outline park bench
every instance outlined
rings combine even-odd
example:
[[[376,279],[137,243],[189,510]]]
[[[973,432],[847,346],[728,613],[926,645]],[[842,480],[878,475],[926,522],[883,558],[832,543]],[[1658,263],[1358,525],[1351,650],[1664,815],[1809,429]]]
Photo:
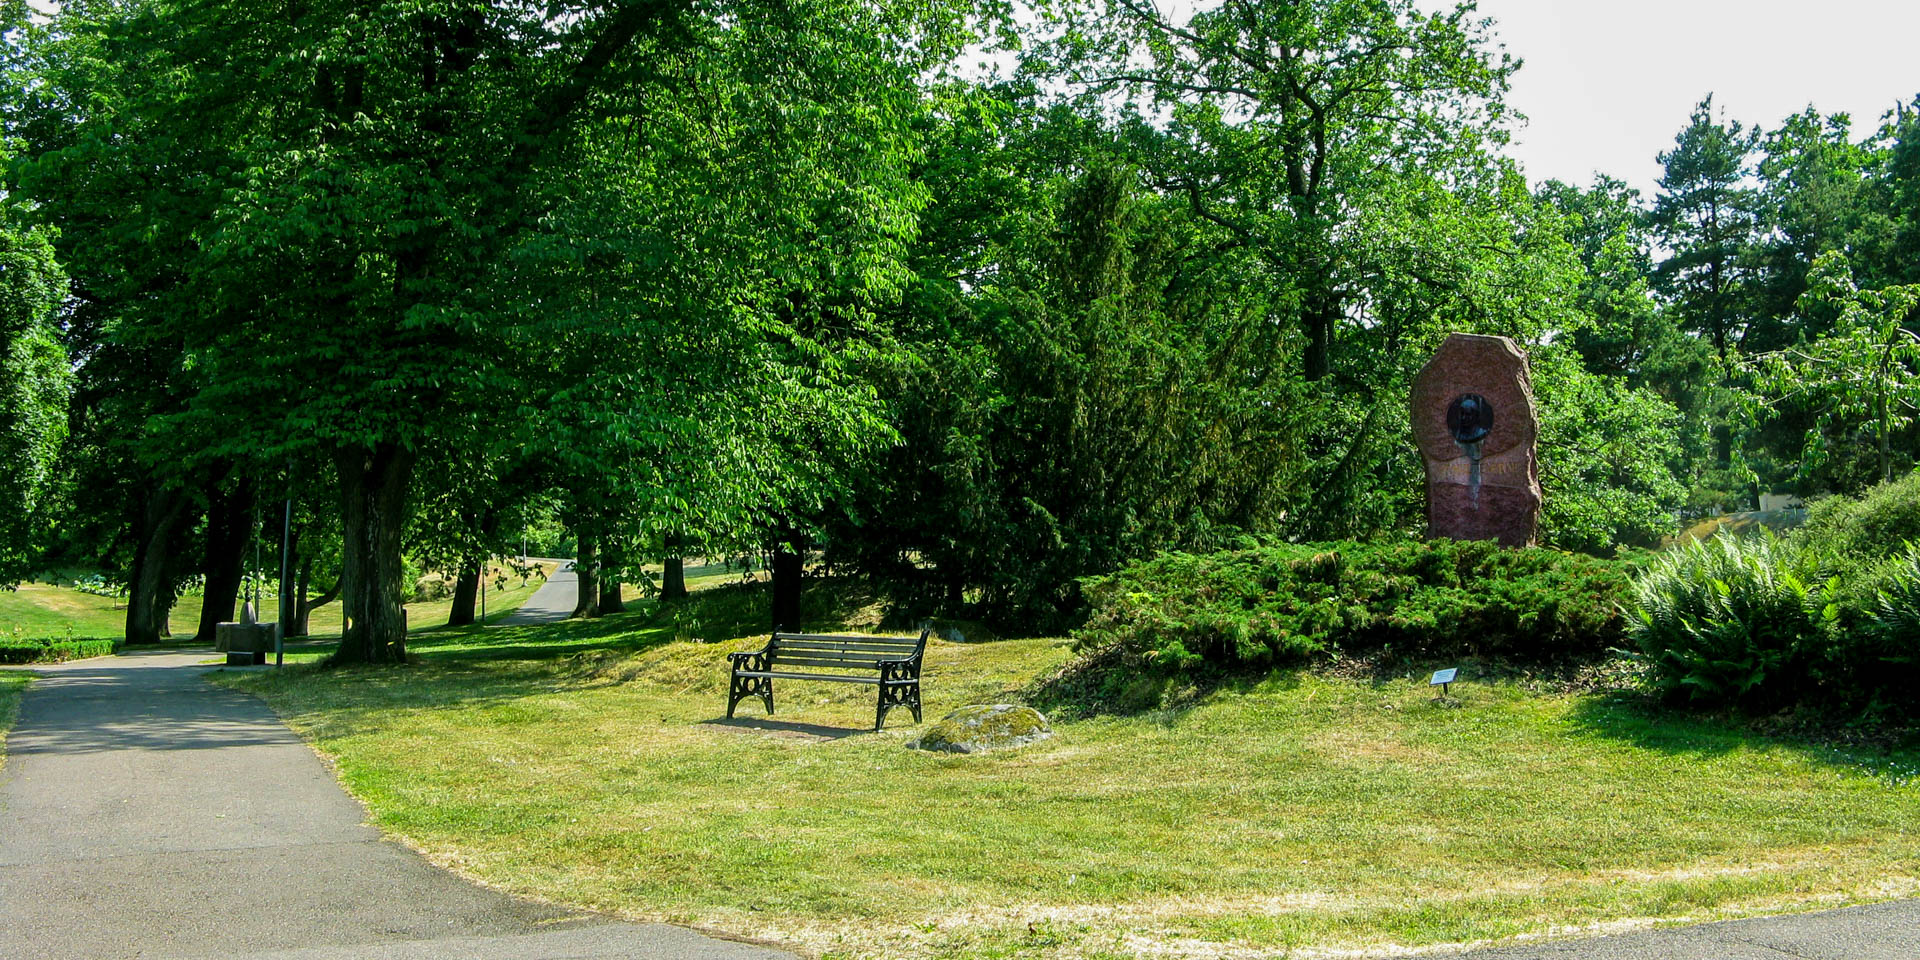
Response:
[[[768,715],[774,713],[772,683],[775,679],[810,680],[875,685],[878,691],[875,730],[880,730],[890,708],[904,705],[912,711],[916,724],[921,720],[920,679],[922,660],[930,627],[916,641],[908,638],[774,632],[762,650],[730,653],[731,678],[727,716],[731,719],[739,701],[756,695],[765,703]]]

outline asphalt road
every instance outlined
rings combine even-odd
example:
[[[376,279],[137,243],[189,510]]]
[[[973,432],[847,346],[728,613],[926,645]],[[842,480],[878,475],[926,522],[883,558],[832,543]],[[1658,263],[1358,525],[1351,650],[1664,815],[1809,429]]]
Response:
[[[513,612],[499,621],[499,625],[531,625],[558,622],[569,618],[577,604],[579,593],[578,579],[570,563],[566,563],[549,576],[547,581]]]
[[[701,960],[790,960],[789,954],[666,925],[635,924],[522,900],[466,882],[379,836],[318,757],[255,698],[209,684],[201,676],[207,651],[143,653],[44,668],[24,698],[0,776],[0,959],[99,960],[110,958],[275,958],[279,960],[559,960],[563,958],[685,958]]]
[[[1647,931],[1631,934],[1479,950],[1453,955],[1466,960],[1746,960],[1913,960],[1920,957],[1920,901],[1906,900],[1817,913],[1751,919]]]

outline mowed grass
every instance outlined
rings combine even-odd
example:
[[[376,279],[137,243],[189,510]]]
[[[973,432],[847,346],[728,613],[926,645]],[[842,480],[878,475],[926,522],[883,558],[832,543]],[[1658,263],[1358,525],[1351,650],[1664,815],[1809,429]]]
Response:
[[[17,717],[19,698],[31,680],[31,675],[25,671],[10,669],[0,669],[0,768],[4,768],[6,757],[6,737]]]
[[[1202,697],[1191,709],[1057,723],[1053,739],[1011,753],[953,757],[907,750],[912,716],[896,710],[883,733],[870,734],[873,690],[863,686],[776,681],[778,715],[766,722],[750,700],[735,724],[724,723],[725,651],[759,644],[677,642],[639,613],[598,623],[445,632],[413,643],[418,662],[407,667],[225,676],[224,681],[259,693],[328,755],[379,826],[444,864],[515,893],[784,941],[823,956],[1303,956],[1476,941],[1844,904],[1920,891],[1920,792],[1911,755],[1861,759],[1743,734],[1705,721],[1657,717],[1605,696],[1532,693],[1508,682],[1457,684],[1458,707],[1435,704],[1423,680],[1376,683],[1294,672]],[[931,645],[924,688],[929,722],[961,704],[1012,699],[1071,655],[1061,640]]]
[[[515,610],[545,584],[545,577],[536,575],[523,579],[506,566],[494,565],[488,569],[485,610],[487,622],[495,622]],[[451,613],[453,602],[451,596],[438,599],[406,604],[409,628],[414,631],[443,627]],[[309,634],[315,637],[338,637],[341,631],[342,605],[334,602],[315,609],[309,616]],[[557,564],[541,562],[540,567],[549,577]],[[271,612],[275,600],[270,596],[266,602]],[[506,581],[504,588],[496,586],[502,578]],[[476,602],[476,615],[480,605]]]
[[[126,610],[123,602],[46,582],[21,583],[16,591],[0,591],[0,638],[12,636],[28,638],[114,638],[124,636]],[[489,580],[486,610],[489,623],[510,614],[545,583],[537,574],[525,581],[502,566],[494,569],[508,581],[503,589],[495,589],[493,580]],[[452,598],[407,604],[410,626],[417,631],[444,625],[451,612]],[[202,599],[197,595],[182,596],[168,618],[176,641],[190,640],[198,623]],[[316,637],[339,637],[342,607],[336,601],[315,609],[309,619],[310,633]],[[263,618],[270,619],[275,615],[275,596],[267,595]],[[549,563],[540,565],[550,575],[556,565]]]
[[[113,638],[123,636],[126,614],[124,605],[115,600],[44,582],[26,582],[11,591],[0,590],[0,638],[9,637],[65,639],[70,636],[76,638]],[[171,620],[177,626],[183,621],[183,610],[176,609]]]

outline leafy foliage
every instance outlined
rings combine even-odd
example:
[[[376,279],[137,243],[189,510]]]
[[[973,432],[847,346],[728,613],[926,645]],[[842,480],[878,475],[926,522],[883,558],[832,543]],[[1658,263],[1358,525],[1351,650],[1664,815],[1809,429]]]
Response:
[[[1075,637],[1081,649],[1117,647],[1125,660],[1151,672],[1176,673],[1264,668],[1333,653],[1383,649],[1398,655],[1475,655],[1539,662],[1598,655],[1625,637],[1620,605],[1629,585],[1620,563],[1542,548],[1504,549],[1489,542],[1400,542],[1365,544],[1351,542],[1273,545],[1205,555],[1171,553],[1129,566],[1112,576],[1085,581],[1093,612]]]
[[[15,210],[0,208],[0,587],[9,587],[26,575],[37,558],[35,517],[54,482],[54,465],[67,434],[67,409],[73,374],[52,322],[54,311],[64,300],[66,279],[56,263],[52,244],[45,231],[19,226]]]
[[[1654,667],[1654,684],[1660,692],[1698,702],[1723,703],[1758,709],[1789,702],[1807,681],[1807,669],[1818,650],[1824,621],[1832,615],[1827,609],[1820,565],[1792,545],[1769,534],[1750,538],[1717,538],[1706,543],[1688,542],[1654,559],[1634,585],[1639,622],[1635,640]]]
[[[1837,712],[1911,716],[1920,699],[1920,549],[1913,537],[1920,532],[1920,473],[1855,500],[1835,498],[1816,505],[1809,523],[1789,536],[1722,537],[1705,543],[1688,543],[1655,559],[1635,583],[1636,642],[1651,664],[1654,688],[1674,700],[1753,711],[1798,707]]]
[[[60,662],[115,654],[121,650],[122,640],[116,639],[21,640],[15,639],[0,639],[0,664],[22,664]]]

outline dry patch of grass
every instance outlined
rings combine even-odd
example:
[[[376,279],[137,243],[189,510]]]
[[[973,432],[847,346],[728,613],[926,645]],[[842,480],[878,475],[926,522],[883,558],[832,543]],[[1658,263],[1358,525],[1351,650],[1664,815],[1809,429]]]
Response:
[[[513,891],[620,913],[773,937],[830,957],[1171,957],[1331,956],[1833,905],[1911,893],[1920,886],[1920,787],[1886,771],[1913,768],[1914,757],[1860,759],[1641,710],[1594,695],[1537,695],[1502,683],[1457,686],[1458,708],[1435,704],[1422,681],[1375,683],[1296,672],[1205,696],[1188,709],[1055,722],[1056,737],[1016,752],[965,757],[905,750],[912,718],[896,710],[885,732],[870,734],[871,688],[777,681],[779,715],[724,723],[725,650],[758,646],[758,637],[719,645],[670,640],[671,630],[635,616],[606,622],[436,635],[408,668],[239,675],[227,681],[260,693],[328,755],[383,829],[463,872]],[[1007,701],[1070,655],[1060,640],[930,645],[926,681],[928,722],[965,703]]]

